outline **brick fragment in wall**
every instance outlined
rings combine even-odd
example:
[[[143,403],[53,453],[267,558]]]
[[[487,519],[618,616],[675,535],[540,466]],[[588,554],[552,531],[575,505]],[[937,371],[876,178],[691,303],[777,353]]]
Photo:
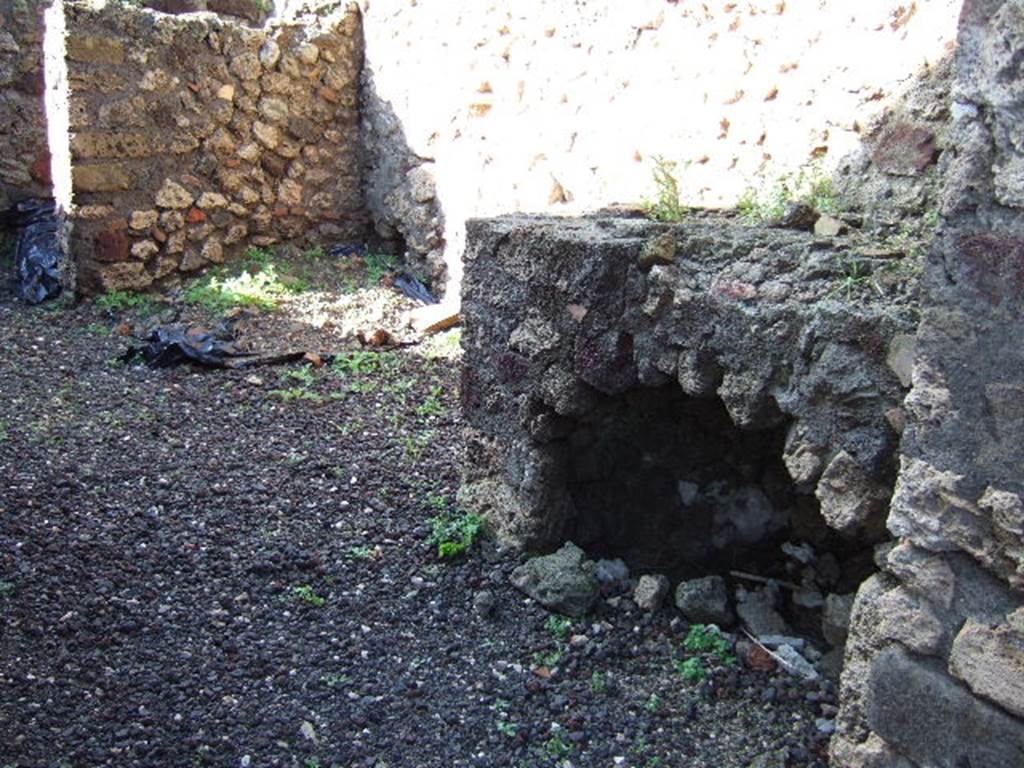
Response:
[[[131,244],[123,230],[117,229],[107,229],[97,234],[93,240],[93,251],[92,256],[95,261],[103,263],[115,263],[129,260]]]
[[[126,167],[121,164],[114,163],[110,164],[79,165],[73,166],[73,186],[76,191],[91,192],[110,192],[127,190],[130,186],[130,178]]]
[[[161,151],[161,144],[158,138],[148,134],[139,132],[119,133],[98,132],[94,133],[78,132],[71,135],[71,150],[75,159],[114,158],[137,158],[148,157]]]
[[[74,61],[92,64],[102,64],[119,65],[125,62],[125,46],[121,40],[111,37],[70,34],[66,41],[67,57]]]

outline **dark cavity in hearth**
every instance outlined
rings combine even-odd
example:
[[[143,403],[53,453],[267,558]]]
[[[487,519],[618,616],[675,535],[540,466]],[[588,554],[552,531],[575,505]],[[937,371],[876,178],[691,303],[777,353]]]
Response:
[[[860,560],[855,543],[842,539],[826,525],[814,494],[797,492],[781,459],[789,421],[761,430],[741,430],[733,424],[720,398],[691,398],[674,385],[633,390],[619,397],[603,398],[598,406],[577,421],[568,436],[568,487],[574,512],[568,523],[567,536],[596,557],[622,557],[634,572],[662,572],[681,579],[735,570],[779,577],[786,562],[780,546],[787,541],[809,542],[817,552],[831,552],[844,560]]]

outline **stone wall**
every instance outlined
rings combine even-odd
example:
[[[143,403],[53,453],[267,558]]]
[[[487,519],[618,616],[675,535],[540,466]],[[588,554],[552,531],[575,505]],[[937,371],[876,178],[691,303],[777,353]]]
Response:
[[[0,210],[5,209],[10,201],[30,196],[49,196],[50,170],[44,106],[43,42],[44,36],[43,11],[48,3],[43,0],[17,0],[0,4],[0,144],[4,148],[0,160]]]
[[[1009,768],[1024,765],[1024,425],[1024,353],[1018,343],[1024,326],[1024,156],[1019,115],[1024,105],[1024,82],[1018,65],[1024,54],[1024,10],[1018,1],[967,0],[962,12],[957,53],[950,150],[944,156],[940,232],[927,267],[927,286],[901,461],[901,468],[888,525],[897,542],[878,557],[884,571],[864,585],[857,597],[842,684],[839,732],[831,747],[835,766],[912,766]]]
[[[959,0],[909,3],[904,0],[752,0],[694,3],[659,0],[489,3],[419,3],[408,0],[363,0],[367,44],[364,104],[368,143],[369,206],[382,235],[401,234],[432,271],[441,271],[440,243],[454,284],[460,279],[464,223],[468,218],[518,211],[577,213],[653,195],[652,158],[658,154],[675,164],[686,204],[731,206],[749,186],[771,186],[778,177],[815,163],[825,172],[848,165],[844,190],[873,209],[881,199],[921,208],[923,167],[944,145],[934,126],[943,123],[946,98],[932,98],[953,42]],[[868,194],[860,194],[865,172],[880,170]],[[916,88],[924,85],[924,98],[914,98]],[[896,121],[882,119],[894,109]]]
[[[350,7],[306,25],[281,24],[258,30],[208,14],[173,16],[112,4],[99,9],[78,1],[67,3],[67,57],[70,88],[70,149],[75,203],[72,242],[82,290],[139,289],[224,260],[247,246],[269,246],[282,241],[316,244],[363,237],[365,227],[358,156],[358,79],[363,53],[358,12]]]

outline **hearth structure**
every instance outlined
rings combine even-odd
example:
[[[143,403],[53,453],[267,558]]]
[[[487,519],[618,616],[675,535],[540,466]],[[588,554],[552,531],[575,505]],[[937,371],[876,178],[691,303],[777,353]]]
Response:
[[[527,550],[546,551],[570,539],[595,559],[621,557],[635,573],[663,573],[676,582],[712,574],[745,574],[800,580],[780,548],[807,545],[821,563],[815,572],[818,583],[803,585],[824,593],[852,593],[872,571],[872,547],[885,538],[885,520],[897,470],[895,461],[916,323],[915,282],[859,241],[823,239],[806,232],[751,227],[729,217],[706,215],[673,225],[601,214],[579,219],[515,216],[471,222],[464,291],[465,345],[462,396],[467,422],[468,464],[460,501],[466,508],[484,513],[502,539]],[[867,279],[850,280],[851,263]]]

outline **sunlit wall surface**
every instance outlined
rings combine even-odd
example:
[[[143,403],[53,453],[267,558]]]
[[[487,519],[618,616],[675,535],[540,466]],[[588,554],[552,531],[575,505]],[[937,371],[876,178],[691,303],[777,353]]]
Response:
[[[378,96],[390,103],[415,154],[433,159],[449,247],[460,251],[461,223],[466,217],[517,211],[575,212],[652,195],[651,158],[658,154],[676,163],[685,202],[710,206],[732,205],[744,190],[794,171],[815,159],[826,170],[858,145],[872,121],[923,70],[950,55],[960,0],[747,0],[743,2],[704,2],[653,0],[524,0],[513,3],[436,0],[364,0],[367,58]]]

